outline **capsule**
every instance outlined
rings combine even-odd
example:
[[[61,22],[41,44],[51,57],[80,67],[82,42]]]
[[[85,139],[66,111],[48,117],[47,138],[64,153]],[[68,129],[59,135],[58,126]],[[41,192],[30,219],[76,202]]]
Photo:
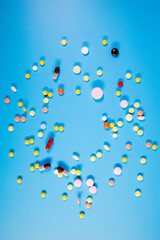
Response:
[[[49,150],[51,147],[53,143],[54,139],[52,138],[50,138],[47,143],[46,148],[46,150]]]
[[[54,71],[53,78],[55,81],[57,79],[60,71],[60,68],[58,67],[56,67]]]
[[[49,163],[48,163],[44,164],[44,165],[39,167],[39,171],[43,171],[51,167],[51,164]]]
[[[80,203],[80,197],[78,197],[77,202],[79,205]]]
[[[58,171],[59,172],[66,176],[68,176],[68,172],[63,169],[63,168],[59,166],[57,169]]]

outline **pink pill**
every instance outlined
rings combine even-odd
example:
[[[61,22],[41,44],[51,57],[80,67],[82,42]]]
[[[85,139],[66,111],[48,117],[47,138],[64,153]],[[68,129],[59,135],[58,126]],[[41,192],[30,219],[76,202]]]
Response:
[[[89,178],[86,182],[86,185],[90,187],[94,185],[94,183],[93,179]]]
[[[102,98],[103,94],[103,90],[101,88],[97,87],[93,89],[92,90],[91,94],[93,98],[97,100]]]
[[[78,177],[74,182],[75,187],[77,187],[77,188],[81,187],[82,183],[82,182]]]
[[[128,106],[128,102],[126,100],[122,100],[120,103],[120,106],[123,108],[127,108]]]
[[[91,194],[95,194],[97,191],[97,190],[96,186],[91,186],[89,189],[89,190]]]
[[[123,170],[119,167],[115,167],[114,170],[114,174],[117,175],[121,175],[122,171]]]

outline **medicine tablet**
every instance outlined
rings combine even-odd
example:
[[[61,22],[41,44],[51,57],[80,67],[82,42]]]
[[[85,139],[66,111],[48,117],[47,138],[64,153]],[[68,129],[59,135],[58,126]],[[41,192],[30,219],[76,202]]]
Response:
[[[44,198],[46,197],[46,192],[44,191],[41,192],[41,197]]]
[[[36,168],[32,165],[31,167],[30,165],[30,171],[32,171],[32,173],[35,169]]]
[[[138,112],[138,116],[143,116],[144,114],[142,110],[139,110]]]
[[[21,184],[22,182],[22,177],[18,177],[17,179],[17,183]]]
[[[65,46],[67,45],[67,40],[66,39],[62,39],[61,42],[62,45]]]
[[[39,155],[39,151],[37,150],[35,150],[34,153],[35,156],[38,156]]]
[[[104,148],[106,151],[110,151],[110,149],[109,145],[105,144],[104,147]]]
[[[89,81],[89,76],[88,75],[84,75],[83,79],[86,83],[87,82]]]
[[[30,116],[34,117],[35,115],[35,111],[33,110],[30,111]]]
[[[86,205],[85,205],[87,209],[91,208],[91,203],[87,202]]]
[[[53,97],[53,93],[51,92],[49,92],[48,95],[49,98],[52,98]]]
[[[123,122],[122,121],[118,121],[117,124],[120,128],[121,127],[123,126]]]
[[[37,71],[38,69],[39,68],[35,65],[32,67],[33,71]]]
[[[100,76],[104,75],[103,74],[103,71],[100,69],[97,70],[97,75]]]
[[[45,114],[46,113],[48,112],[48,108],[47,107],[43,107],[42,110]]]
[[[147,163],[146,162],[146,157],[145,159],[144,157],[140,159],[140,162],[143,164]]]
[[[64,127],[62,126],[60,126],[59,129],[60,132],[63,132],[64,131]]]
[[[116,91],[116,94],[118,97],[121,96],[121,91]]]
[[[77,176],[80,176],[81,175],[81,171],[79,170],[77,170],[76,173]]]
[[[80,66],[77,65],[73,67],[73,72],[76,74],[80,74],[81,70]]]
[[[80,89],[76,89],[75,93],[78,95],[80,95],[81,92]]]
[[[46,96],[43,100],[43,102],[47,104],[49,101],[49,100]]]
[[[44,132],[40,131],[38,133],[38,137],[41,138],[42,138],[44,134],[42,133]]]
[[[23,122],[23,124],[26,120],[26,118],[23,114],[21,117],[21,122]]]
[[[128,79],[131,79],[132,76],[131,73],[126,73],[125,77]]]
[[[104,123],[104,128],[107,129],[111,128],[110,127],[110,124],[107,122]]]
[[[112,137],[115,139],[118,137],[117,133],[113,133]]]
[[[71,157],[73,157],[73,159],[78,161],[79,159],[79,158],[78,154],[75,154]]]
[[[103,116],[102,117],[102,121],[105,121],[103,122],[107,121],[107,117],[105,115]]]
[[[108,41],[104,39],[102,42],[103,45],[106,46],[108,42],[106,42]]]
[[[138,125],[134,125],[133,130],[133,131],[137,132],[139,130],[139,126]]]
[[[146,142],[146,147],[149,148],[153,147],[152,146],[152,143],[149,141]]]
[[[129,143],[126,144],[126,149],[129,150],[132,148],[131,144]]]
[[[114,186],[115,184],[115,180],[112,178],[109,179],[109,184],[110,186]]]
[[[55,126],[54,129],[55,131],[59,131],[59,127],[57,126]]]
[[[113,48],[111,51],[112,56],[116,57],[117,56],[119,55],[119,50],[117,48]]]
[[[57,175],[58,174],[58,170],[57,167],[54,171],[54,174]]]
[[[40,60],[40,65],[42,66],[46,65],[45,64],[44,60]]]
[[[153,150],[156,150],[158,148],[156,144],[153,144],[152,147]]]
[[[136,197],[140,197],[141,195],[141,190],[140,189],[136,189],[135,194]]]
[[[114,168],[114,174],[118,176],[121,175],[122,171],[122,169],[121,168],[117,166],[117,167]]]
[[[143,134],[143,130],[141,129],[139,129],[138,132],[137,132],[139,136],[142,136]]]
[[[19,101],[18,104],[19,107],[22,107],[23,106],[23,102]]]
[[[73,184],[71,183],[69,183],[67,187],[69,189],[67,190],[72,190],[73,188]]]
[[[94,162],[96,161],[96,156],[95,155],[91,155],[90,159],[93,163]]]
[[[123,81],[119,81],[118,83],[118,87],[123,87]]]
[[[6,97],[5,100],[4,100],[6,104],[9,104],[10,102],[10,98],[8,97]]]
[[[82,183],[82,182],[78,177],[74,182],[75,187],[77,187],[77,188],[81,187]]]
[[[85,216],[84,212],[80,212],[80,217],[82,220]]]
[[[17,124],[20,120],[20,118],[17,114],[15,117],[15,122],[17,122]]]
[[[116,133],[117,131],[118,133],[118,127],[114,126],[112,129],[112,131]]]
[[[127,157],[123,157],[122,160],[125,164],[127,161]]]
[[[140,83],[141,82],[141,78],[139,77],[138,77],[135,79],[137,83]]]
[[[81,51],[83,55],[87,55],[89,51],[88,47],[83,47],[81,50]]]
[[[59,177],[57,178],[62,178],[63,177],[63,173],[59,172],[58,172],[57,176]]]
[[[14,83],[11,87],[11,89],[15,94],[17,91],[17,89],[15,84]]]
[[[46,128],[46,124],[44,123],[42,123],[40,127],[41,127],[41,129],[45,130]]]
[[[129,122],[133,120],[133,115],[131,114],[127,114],[126,116],[126,120]]]
[[[64,93],[64,89],[63,88],[59,88],[58,91],[58,92],[59,95],[63,95]]]
[[[89,188],[89,192],[92,194],[96,194],[97,190],[96,186],[92,186]]]
[[[9,125],[8,129],[11,133],[14,129],[13,125]]]
[[[93,200],[91,196],[89,196],[88,198],[87,196],[87,201],[88,203],[92,203]]]
[[[90,178],[86,181],[86,185],[89,187],[93,186],[94,184],[94,182],[92,178]]]
[[[135,109],[131,107],[130,109],[129,107],[129,113],[132,114],[133,114],[135,110],[133,110]]]
[[[123,100],[120,102],[120,106],[123,108],[127,108],[128,107],[128,103],[127,100]]]
[[[76,169],[74,168],[71,169],[71,174],[74,175],[76,174]]]
[[[137,180],[140,181],[144,180],[143,179],[143,175],[139,173],[137,176]]]
[[[103,96],[103,90],[101,88],[97,87],[93,89],[92,90],[91,94],[94,99],[98,100],[102,98]]]
[[[9,153],[9,157],[14,157],[14,153],[12,149]]]
[[[29,79],[30,78],[30,74],[28,72],[25,76],[26,79]]]
[[[134,104],[135,108],[139,108],[140,107],[140,103],[139,102],[135,102]]]
[[[38,169],[40,165],[38,164],[40,163],[35,163],[35,168]]]

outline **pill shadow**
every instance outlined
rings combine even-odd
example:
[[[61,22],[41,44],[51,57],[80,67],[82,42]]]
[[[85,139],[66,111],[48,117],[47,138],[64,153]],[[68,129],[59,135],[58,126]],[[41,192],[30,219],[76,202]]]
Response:
[[[57,163],[58,167],[61,167],[68,172],[69,172],[69,166],[63,161],[58,161]]]
[[[108,36],[104,35],[102,39],[102,41],[105,40],[107,40],[108,43]],[[103,46],[108,46],[106,45],[105,45]]]
[[[46,57],[42,56],[40,58],[40,62],[42,59],[45,63],[45,58]],[[42,65],[40,66],[42,67],[46,64]]]
[[[82,164],[77,164],[76,167],[76,169],[82,171]]]
[[[118,58],[119,58],[120,54],[120,42],[116,41],[112,43],[111,46],[111,51],[113,48],[117,48],[119,50],[119,54],[116,56],[113,57]]]
[[[77,157],[80,158],[80,154],[77,152],[73,152],[73,155],[79,156]]]
[[[55,138],[55,133],[54,132],[50,132],[45,142],[45,149],[46,147],[46,146],[50,138],[56,139]],[[50,153],[54,145],[55,139],[52,144],[52,145],[49,150],[45,150],[48,152],[46,153]]]
[[[123,169],[123,168],[122,164],[118,163],[117,162],[114,166],[114,168],[118,167],[122,169]]]
[[[121,97],[121,101],[123,100],[127,100],[125,101],[129,102],[129,96],[125,95]],[[126,109],[125,107],[124,111]],[[127,106],[127,108],[128,108],[128,107]]]

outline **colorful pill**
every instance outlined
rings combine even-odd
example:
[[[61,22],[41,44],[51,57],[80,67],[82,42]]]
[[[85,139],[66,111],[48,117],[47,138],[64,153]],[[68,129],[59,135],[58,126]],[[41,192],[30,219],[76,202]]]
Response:
[[[59,172],[66,176],[68,176],[69,173],[61,167],[60,166],[57,168],[58,172]]]
[[[55,81],[57,79],[60,71],[60,68],[58,67],[56,67],[54,71],[53,78]]]
[[[46,150],[49,150],[51,147],[53,143],[54,139],[52,138],[51,137],[48,141],[47,145],[46,146]]]
[[[51,166],[51,164],[49,163],[48,163],[44,164],[44,165],[39,167],[39,171],[43,171],[50,168]]]

